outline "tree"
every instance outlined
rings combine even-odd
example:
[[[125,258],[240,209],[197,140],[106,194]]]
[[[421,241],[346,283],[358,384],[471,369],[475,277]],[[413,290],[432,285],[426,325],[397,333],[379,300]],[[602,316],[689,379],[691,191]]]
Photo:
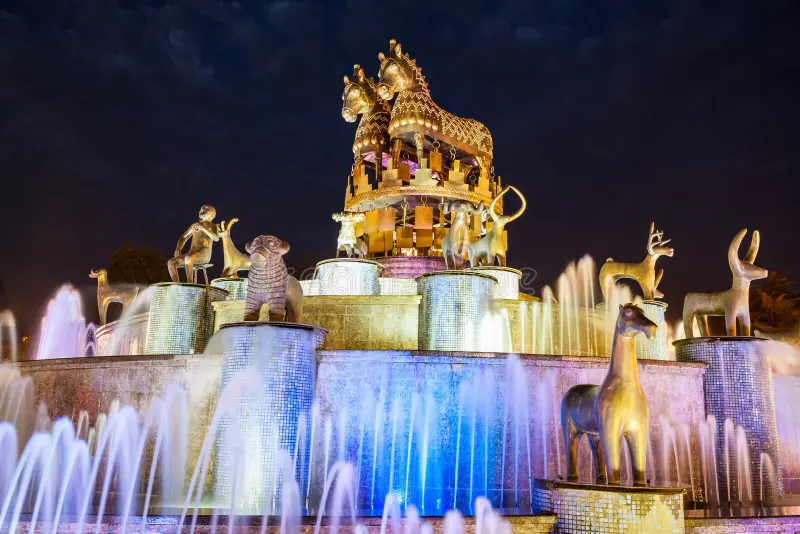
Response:
[[[800,321],[800,296],[790,289],[798,284],[797,280],[790,279],[780,272],[771,272],[766,281],[764,288],[754,286],[755,292],[751,301],[751,318],[754,328],[767,333],[789,332],[794,330]]]
[[[147,285],[170,280],[167,268],[167,260],[161,251],[143,246],[136,246],[130,243],[125,243],[111,254],[107,267],[109,282],[114,283],[131,283]]]

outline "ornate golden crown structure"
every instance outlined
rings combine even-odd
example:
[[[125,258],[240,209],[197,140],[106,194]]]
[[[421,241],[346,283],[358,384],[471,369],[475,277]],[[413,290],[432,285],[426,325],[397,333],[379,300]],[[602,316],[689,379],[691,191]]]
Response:
[[[344,206],[345,211],[364,213],[366,219],[357,226],[357,236],[365,236],[370,258],[393,255],[417,255],[440,256],[442,240],[449,230],[450,217],[445,215],[445,202],[458,200],[489,205],[502,190],[499,176],[495,176],[492,165],[493,145],[489,129],[478,121],[453,115],[439,107],[432,99],[428,85],[419,67],[395,40],[390,40],[388,54],[379,53],[380,66],[377,83],[365,74],[361,65],[355,65],[352,77],[344,76],[342,117],[352,123],[362,114],[353,143],[354,163],[347,184]],[[491,228],[491,220],[486,227],[482,212],[470,217],[470,230],[474,240]],[[494,213],[503,214],[502,198],[494,202]]]

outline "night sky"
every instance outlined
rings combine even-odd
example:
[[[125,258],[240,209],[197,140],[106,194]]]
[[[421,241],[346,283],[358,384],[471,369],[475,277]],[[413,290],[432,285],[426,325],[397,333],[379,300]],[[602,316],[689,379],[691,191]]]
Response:
[[[6,287],[3,305],[13,308],[24,333],[32,332],[50,294],[66,280],[85,290],[87,315],[94,315],[94,282],[86,274],[105,265],[111,252],[125,241],[160,248],[168,257],[204,202],[217,207],[217,221],[240,217],[232,235],[240,248],[257,234],[272,233],[292,243],[287,263],[302,269],[334,254],[338,226],[329,216],[342,208],[355,125],[341,120],[342,77],[358,63],[374,76],[391,37],[397,38],[422,68],[435,101],[448,111],[485,122],[494,137],[496,169],[506,183],[518,186],[529,199],[528,213],[509,226],[509,265],[537,270],[536,289],[553,282],[569,260],[588,254],[628,261],[644,259],[648,224],[654,219],[676,250],[675,257],[658,260],[666,272],[660,286],[677,319],[685,292],[728,289],[730,280],[725,251],[738,228],[760,228],[763,239],[757,265],[797,275],[800,151],[800,3],[794,1],[730,1],[466,0],[450,3],[385,0],[317,1],[189,0],[182,2],[0,0],[0,201],[4,229],[0,251],[0,278]],[[216,246],[213,276],[222,268],[222,249]]]

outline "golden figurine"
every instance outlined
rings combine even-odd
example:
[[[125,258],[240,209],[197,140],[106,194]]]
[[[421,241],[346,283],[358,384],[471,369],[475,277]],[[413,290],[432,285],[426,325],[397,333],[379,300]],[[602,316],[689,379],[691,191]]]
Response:
[[[178,267],[185,267],[187,282],[196,284],[196,271],[209,266],[212,252],[212,244],[219,240],[216,225],[212,222],[217,213],[212,206],[205,205],[200,208],[198,222],[192,224],[183,234],[177,243],[174,255],[168,262],[170,276],[173,282],[179,282]],[[190,247],[187,253],[182,252],[185,245],[191,240]]]
[[[389,55],[379,54],[380,64],[378,94],[383,100],[391,100],[395,93],[399,93],[392,108],[389,132],[393,145],[392,152],[397,162],[404,139],[412,146],[416,147],[418,163],[423,159],[425,147],[426,137],[432,138],[431,145],[437,141],[460,151],[459,157],[466,156],[467,160],[475,159],[480,167],[487,170],[491,168],[493,146],[491,134],[483,124],[475,120],[456,116],[444,111],[432,100],[428,86],[420,69],[407,53],[403,55],[401,45],[392,39],[389,44]]]
[[[750,336],[751,328],[749,301],[750,285],[751,281],[766,278],[769,270],[754,265],[760,244],[760,235],[758,230],[754,230],[747,255],[744,260],[740,260],[738,250],[748,229],[742,229],[736,235],[730,245],[728,253],[728,261],[733,277],[732,286],[730,290],[714,293],[688,293],[685,298],[683,310],[683,321],[686,338],[693,338],[693,323],[695,316],[702,335],[709,336],[707,316],[725,316],[727,336],[737,335],[737,318],[740,326],[741,335]]]
[[[288,243],[274,236],[262,234],[246,245],[246,251],[250,254],[251,268],[249,272],[244,321],[258,321],[262,305],[268,305],[269,321],[280,321],[299,322],[301,318],[303,291],[299,283],[294,277],[289,275],[282,256],[291,249]]]
[[[444,213],[454,213],[454,217],[448,232],[442,240],[442,251],[447,269],[460,269],[463,264],[463,255],[467,251],[471,241],[471,236],[468,218],[472,214],[482,214],[485,208],[482,200],[476,208],[470,201],[460,200],[444,201],[443,210]]]
[[[230,278],[238,278],[238,271],[248,271],[252,265],[249,256],[239,251],[233,242],[230,236],[230,230],[233,225],[238,222],[238,218],[232,218],[227,224],[224,220],[220,224],[217,234],[222,240],[222,244],[224,257],[224,268],[220,276]]]
[[[672,257],[675,249],[665,246],[671,239],[663,240],[663,231],[655,231],[654,221],[650,227],[647,248],[648,256],[640,263],[633,263],[615,262],[612,258],[608,258],[601,268],[599,276],[601,290],[605,299],[607,300],[607,280],[610,276],[613,284],[620,279],[626,278],[636,280],[642,288],[644,300],[653,300],[664,296],[657,288],[663,275],[663,268],[655,275],[655,264],[658,258],[662,256]]]
[[[367,246],[363,239],[357,238],[355,227],[356,223],[364,221],[366,216],[362,213],[346,212],[332,214],[332,219],[337,222],[341,223],[341,228],[338,235],[336,256],[337,258],[340,250],[344,250],[348,258],[355,254],[358,257],[365,257],[367,253]]]
[[[614,333],[613,344],[607,376],[601,385],[578,385],[570,388],[563,398],[561,409],[561,422],[567,461],[567,479],[575,482],[578,478],[577,455],[581,436],[586,433],[594,459],[597,483],[620,484],[621,451],[620,438],[625,437],[629,448],[634,485],[645,486],[645,469],[649,436],[649,411],[647,401],[640,382],[637,363],[635,336],[642,331],[650,340],[655,336],[658,329],[657,325],[646,317],[641,308],[632,304],[620,305]]]
[[[506,265],[507,246],[504,237],[504,229],[506,225],[520,217],[526,209],[526,199],[518,189],[512,186],[506,186],[492,201],[487,210],[488,215],[492,222],[492,225],[484,236],[469,245],[468,251],[470,263],[472,267],[482,264],[494,265],[496,260],[501,267]],[[507,216],[497,213],[495,207],[497,203],[509,190],[513,190],[519,197],[521,201],[521,208],[511,216]]]
[[[363,115],[357,128],[353,145],[353,153],[357,159],[367,160],[372,159],[375,165],[376,172],[379,182],[381,177],[383,153],[389,152],[389,140],[388,127],[390,119],[391,108],[387,102],[378,97],[377,86],[371,77],[366,77],[363,68],[354,64],[353,79],[344,76],[345,89],[342,98],[343,103],[342,116],[347,122],[355,122],[359,114]]]
[[[123,313],[138,294],[140,287],[128,284],[109,284],[106,269],[100,269],[98,270],[90,270],[89,277],[97,280],[97,304],[101,325],[107,324],[107,313],[108,307],[111,303],[116,302],[121,304]]]

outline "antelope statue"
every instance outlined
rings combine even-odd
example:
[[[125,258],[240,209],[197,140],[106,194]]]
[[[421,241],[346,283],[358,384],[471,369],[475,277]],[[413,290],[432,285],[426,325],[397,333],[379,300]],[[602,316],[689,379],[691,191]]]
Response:
[[[760,234],[758,230],[754,230],[747,255],[744,260],[740,260],[738,250],[748,229],[742,229],[736,235],[730,245],[728,252],[728,261],[733,277],[732,286],[730,290],[714,293],[688,293],[684,299],[683,316],[684,329],[687,338],[693,338],[693,321],[696,316],[702,336],[709,336],[707,316],[725,316],[727,336],[737,335],[737,318],[739,322],[741,335],[750,336],[751,326],[749,304],[750,281],[766,278],[769,270],[754,265],[760,244]]]
[[[343,79],[345,86],[342,98],[343,103],[342,116],[347,122],[355,122],[359,114],[363,115],[357,128],[353,145],[354,158],[368,159],[372,158],[375,164],[376,176],[380,182],[383,154],[389,151],[389,139],[388,128],[390,120],[391,108],[387,102],[378,97],[377,86],[371,77],[366,77],[363,69],[357,63],[354,68],[352,81],[346,74]]]
[[[516,187],[506,186],[492,201],[487,210],[488,215],[492,222],[492,226],[484,236],[469,245],[468,252],[471,267],[475,267],[483,262],[487,265],[494,265],[496,259],[499,265],[504,266],[506,262],[507,247],[503,235],[505,226],[520,217],[526,209],[526,199]],[[521,200],[521,207],[516,213],[510,216],[499,214],[495,211],[495,205],[509,190],[513,190]]]
[[[630,452],[634,485],[645,486],[645,468],[649,438],[649,411],[647,401],[640,382],[637,363],[635,336],[641,331],[651,340],[656,334],[658,326],[646,317],[642,309],[633,304],[620,305],[613,340],[613,345],[608,372],[602,385],[577,385],[569,389],[562,400],[561,409],[561,422],[567,461],[567,479],[575,482],[578,478],[577,455],[581,434],[587,434],[594,459],[597,483],[620,484],[621,453],[620,438],[625,437]]]
[[[97,279],[97,304],[101,325],[107,324],[107,310],[109,305],[114,302],[121,303],[123,312],[130,304],[138,294],[140,287],[128,284],[117,284],[113,285],[109,284],[106,269],[100,269],[98,270],[90,270],[89,277]]]
[[[650,227],[647,248],[648,255],[641,263],[631,263],[617,262],[610,258],[602,265],[599,275],[601,290],[606,301],[608,288],[607,280],[610,278],[613,284],[620,279],[626,278],[635,280],[642,288],[644,300],[653,300],[664,296],[657,288],[663,275],[663,269],[659,270],[658,274],[655,273],[655,264],[658,258],[662,256],[672,257],[675,249],[665,246],[671,239],[663,240],[663,231],[655,231],[654,221]]]
[[[223,220],[216,235],[222,239],[222,243],[224,256],[224,268],[220,276],[230,278],[238,278],[238,271],[248,271],[251,267],[251,262],[249,256],[241,252],[237,249],[230,236],[230,230],[233,225],[238,222],[238,218],[233,218],[226,224]]]
[[[477,208],[470,202],[465,200],[453,200],[449,201],[445,201],[443,207],[443,214],[454,213],[453,221],[449,229],[442,242],[442,250],[445,262],[446,269],[460,269],[463,264],[463,254],[467,252],[470,245],[471,237],[468,216],[471,214],[482,214],[485,210],[483,201],[480,202]]]
[[[344,212],[332,214],[332,219],[342,224],[338,235],[336,256],[338,256],[340,250],[344,250],[348,258],[354,255],[362,258],[366,256],[367,252],[367,246],[363,239],[357,238],[355,227],[356,223],[364,221],[365,217],[364,213]]]
[[[392,150],[394,161],[398,161],[404,138],[414,143],[417,153],[417,161],[421,162],[423,157],[426,137],[432,138],[431,146],[435,141],[455,148],[470,159],[476,161],[482,170],[488,171],[491,167],[493,144],[490,132],[483,124],[472,119],[458,117],[443,110],[432,100],[428,86],[420,69],[408,54],[403,54],[401,44],[392,39],[389,44],[389,55],[379,53],[380,67],[379,74],[378,95],[385,100],[391,100],[395,93],[399,93],[392,109],[388,132],[392,140]]]

